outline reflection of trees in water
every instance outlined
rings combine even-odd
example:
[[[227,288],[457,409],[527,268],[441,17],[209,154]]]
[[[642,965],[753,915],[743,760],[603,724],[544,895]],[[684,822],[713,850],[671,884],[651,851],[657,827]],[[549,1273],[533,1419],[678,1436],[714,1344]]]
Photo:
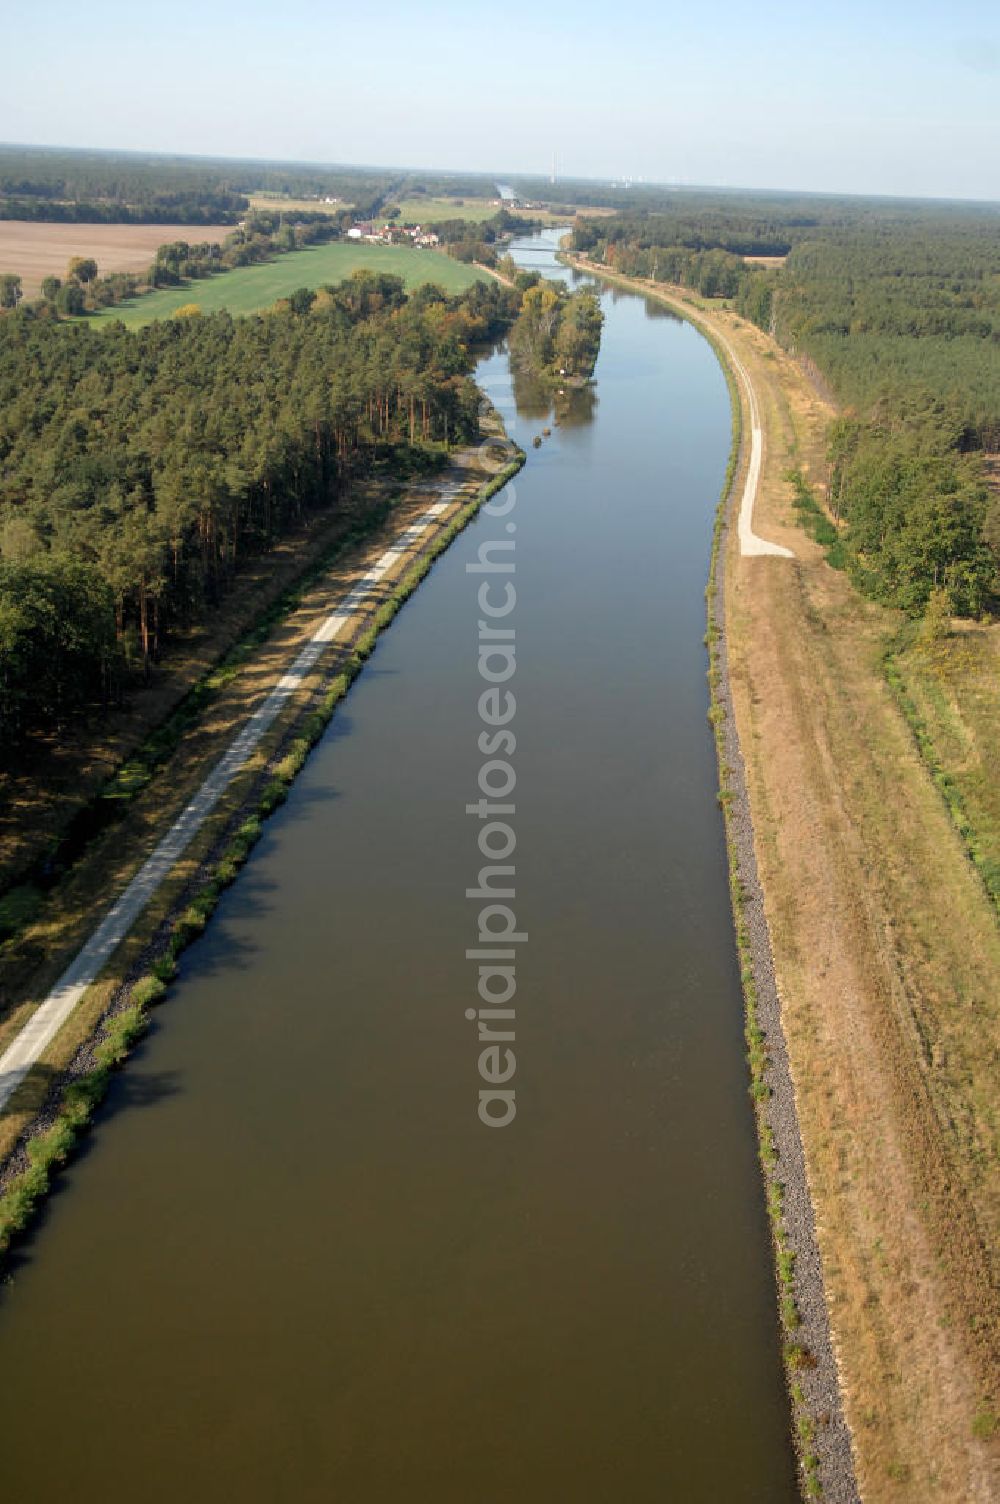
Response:
[[[554,401],[556,419],[561,426],[567,428],[577,428],[585,426],[593,422],[599,401],[596,385],[592,385],[568,390],[561,396],[557,394]]]
[[[647,319],[664,319],[679,323],[684,321],[673,309],[658,300],[648,297],[643,297],[643,302]],[[637,294],[629,289],[624,289],[613,284],[605,290],[614,306],[635,298]]]
[[[645,298],[644,303],[647,319],[665,319],[673,322],[682,323],[683,321],[678,314],[662,302],[649,298]]]
[[[552,417],[561,426],[568,428],[582,427],[593,421],[599,401],[595,385],[563,388],[562,392],[555,390],[532,371],[511,362],[514,396],[518,415],[525,419],[543,421]]]
[[[550,414],[552,403],[551,388],[531,370],[512,361],[511,370],[515,402],[519,416],[530,419],[546,419]]]
[[[628,295],[595,277],[591,273],[582,271],[574,267],[567,268],[569,273],[573,289],[578,291],[583,287],[592,292],[599,301],[609,295],[614,303],[619,297]]]

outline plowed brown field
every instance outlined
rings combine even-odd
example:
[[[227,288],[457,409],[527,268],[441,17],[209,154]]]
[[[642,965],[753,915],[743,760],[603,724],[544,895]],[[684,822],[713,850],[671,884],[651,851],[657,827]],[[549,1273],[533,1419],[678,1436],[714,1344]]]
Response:
[[[0,274],[11,273],[21,276],[24,296],[30,298],[39,294],[43,278],[50,275],[64,277],[70,259],[78,256],[95,258],[101,274],[117,271],[143,271],[150,265],[158,245],[181,239],[194,243],[220,242],[234,226],[101,224],[64,224],[0,220]]]

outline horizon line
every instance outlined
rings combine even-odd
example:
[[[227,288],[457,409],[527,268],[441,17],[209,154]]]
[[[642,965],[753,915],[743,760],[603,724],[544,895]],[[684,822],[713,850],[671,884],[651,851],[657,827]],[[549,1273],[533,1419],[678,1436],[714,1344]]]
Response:
[[[13,141],[2,140],[0,149],[104,155],[208,163],[226,163],[355,172],[435,174],[445,177],[464,177],[493,179],[514,177],[538,182],[549,188],[555,187],[548,172],[518,169],[446,168],[424,164],[414,165],[336,161],[294,157],[234,156],[224,153],[182,151],[166,148],[73,146],[62,143]],[[677,193],[710,192],[725,194],[776,195],[839,200],[852,199],[875,203],[959,205],[1000,210],[1000,199],[957,197],[940,194],[924,194],[754,186],[734,184],[669,181],[646,177],[570,175],[561,180],[567,185],[581,184],[597,187],[634,186]]]

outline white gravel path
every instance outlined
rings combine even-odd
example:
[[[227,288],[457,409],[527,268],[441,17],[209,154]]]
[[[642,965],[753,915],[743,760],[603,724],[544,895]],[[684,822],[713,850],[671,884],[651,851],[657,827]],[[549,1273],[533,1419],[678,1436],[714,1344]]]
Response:
[[[716,331],[716,337],[724,347],[732,366],[743,384],[747,394],[751,420],[751,445],[746,479],[739,509],[737,526],[741,556],[774,556],[788,558],[796,557],[792,550],[761,538],[754,532],[752,524],[753,510],[759,485],[763,454],[763,437],[756,395],[748,373],[729,341]]]
[[[265,700],[251,716],[185,808],[111,907],[33,1015],[0,1058],[0,1112],[36,1063],[150,901],[286,704],[314,669],[325,649],[341,635],[353,616],[373,603],[374,589],[452,505],[462,482],[451,478],[430,488],[440,497],[403,530],[388,549],[339,602],[335,611],[328,615]]]

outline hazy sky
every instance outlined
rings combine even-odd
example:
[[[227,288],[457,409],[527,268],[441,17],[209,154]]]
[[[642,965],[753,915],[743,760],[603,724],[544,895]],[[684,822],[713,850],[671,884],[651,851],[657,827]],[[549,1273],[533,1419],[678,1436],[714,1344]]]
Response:
[[[361,0],[351,6],[315,0],[173,0],[163,7],[123,0],[49,1],[19,9],[0,89],[0,140],[473,170],[550,172],[553,150],[565,175],[861,192],[1000,199],[1000,5],[982,0],[876,0],[839,3],[633,0],[631,4],[506,1],[500,4]]]

